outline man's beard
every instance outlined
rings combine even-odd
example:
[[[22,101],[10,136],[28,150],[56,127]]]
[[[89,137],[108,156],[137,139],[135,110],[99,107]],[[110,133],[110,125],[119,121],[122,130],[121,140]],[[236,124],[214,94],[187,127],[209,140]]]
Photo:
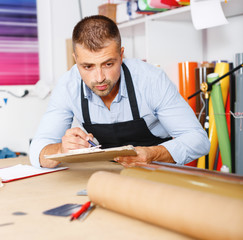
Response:
[[[112,90],[116,84],[116,81],[112,86],[112,81],[110,80],[106,80],[104,81],[101,83],[94,82],[96,83],[91,83],[91,90],[97,95],[101,97],[105,97],[105,96],[109,95],[109,94]],[[107,88],[104,90],[99,90],[94,86],[98,86],[96,85],[107,85]]]

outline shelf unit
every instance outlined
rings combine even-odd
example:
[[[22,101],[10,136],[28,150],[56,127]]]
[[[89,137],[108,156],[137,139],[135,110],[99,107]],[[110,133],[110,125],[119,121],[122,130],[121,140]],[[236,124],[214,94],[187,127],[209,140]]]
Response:
[[[146,16],[142,16],[136,19],[119,24],[120,29],[128,27],[138,25],[136,24],[145,23],[147,19],[148,20],[152,20],[163,21],[167,20],[172,21],[191,21],[191,15],[190,10],[191,12],[191,6],[186,6],[178,8],[162,12],[151,15]],[[243,4],[242,0],[232,0],[226,3],[224,2],[221,3],[222,7],[224,13],[227,18],[243,15]]]
[[[230,48],[232,48],[232,55],[229,60],[232,61],[233,57],[236,52],[243,52],[243,47],[241,43],[243,42],[243,33],[237,32],[235,30],[231,31],[231,29],[241,29],[243,21],[243,4],[242,0],[229,0],[227,3],[223,2],[221,3],[224,12],[230,23],[224,26],[215,27],[210,29],[198,30],[195,29],[192,23],[191,16],[191,6],[186,6],[147,16],[142,16],[138,18],[118,25],[121,33],[123,46],[125,46],[125,57],[145,59],[150,63],[160,65],[165,71],[173,82],[178,86],[178,78],[177,63],[183,61],[195,61],[199,62],[207,60],[215,60],[215,58],[227,58],[230,54]],[[219,35],[218,41],[222,42],[226,41],[224,35],[228,38],[228,34],[232,35],[229,41],[222,45],[217,43],[217,35]],[[238,40],[232,36],[237,33]],[[223,48],[225,55],[221,53]],[[215,55],[214,59],[210,59],[212,57]],[[224,39],[220,39],[223,35]]]

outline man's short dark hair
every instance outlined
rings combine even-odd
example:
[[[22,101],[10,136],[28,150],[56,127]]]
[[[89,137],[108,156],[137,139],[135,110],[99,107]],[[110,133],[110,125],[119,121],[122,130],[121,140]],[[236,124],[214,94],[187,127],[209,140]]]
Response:
[[[78,22],[74,28],[72,38],[73,45],[73,49],[74,53],[75,51],[76,44],[80,44],[84,46],[86,48],[91,51],[97,51],[103,48],[108,40],[112,40],[117,42],[117,46],[119,51],[121,47],[121,40],[120,33],[117,26],[115,22],[113,22],[110,18],[100,15],[94,15],[92,16],[86,17],[79,22]]]

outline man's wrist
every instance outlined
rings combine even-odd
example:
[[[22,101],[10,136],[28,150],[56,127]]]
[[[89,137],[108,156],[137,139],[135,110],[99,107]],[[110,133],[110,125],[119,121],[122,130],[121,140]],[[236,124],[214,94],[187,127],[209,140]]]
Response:
[[[170,163],[176,163],[173,159],[169,152],[164,146],[160,145],[156,146],[153,146],[149,147],[151,151],[153,161],[158,161]]]
[[[44,147],[41,151],[39,157],[40,166],[42,167],[49,168],[53,168],[57,166],[60,162],[52,160],[46,159],[45,156],[46,155],[56,154],[61,153],[61,143],[57,143],[55,144],[51,144]]]

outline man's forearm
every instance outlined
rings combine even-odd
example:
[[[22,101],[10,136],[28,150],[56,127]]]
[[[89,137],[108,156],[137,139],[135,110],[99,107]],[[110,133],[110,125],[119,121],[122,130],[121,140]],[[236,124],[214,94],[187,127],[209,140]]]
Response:
[[[154,146],[148,147],[150,151],[151,157],[150,155],[150,159],[152,159],[152,161],[158,161],[170,163],[176,163],[173,159],[168,150],[163,146],[159,145],[160,146]]]
[[[57,166],[60,162],[48,159],[47,159],[43,156],[48,155],[61,153],[61,143],[57,143],[55,144],[50,144],[44,147],[41,151],[39,156],[40,166],[42,167],[49,168],[53,168]]]

